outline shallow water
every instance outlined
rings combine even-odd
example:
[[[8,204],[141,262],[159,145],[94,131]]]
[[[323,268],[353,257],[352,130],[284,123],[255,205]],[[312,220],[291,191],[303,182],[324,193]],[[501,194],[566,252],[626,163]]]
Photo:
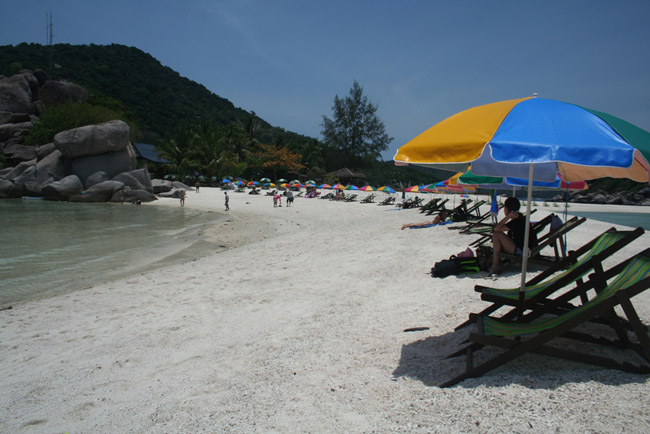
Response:
[[[71,291],[187,258],[188,251],[205,249],[199,234],[202,228],[226,218],[223,214],[201,212],[187,208],[105,203],[100,204],[53,202],[34,199],[21,200],[0,200],[0,229],[2,244],[0,251],[0,306],[22,301]]]
[[[621,225],[633,227],[641,227],[646,230],[650,230],[650,213],[632,213],[610,212],[582,212],[569,210],[570,214],[595,220]]]

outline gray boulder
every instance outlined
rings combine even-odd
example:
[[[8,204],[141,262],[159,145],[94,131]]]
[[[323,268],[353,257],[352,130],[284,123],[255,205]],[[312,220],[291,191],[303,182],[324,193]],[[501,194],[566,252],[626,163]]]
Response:
[[[83,184],[77,175],[71,175],[57,181],[48,184],[42,188],[42,193],[45,199],[50,200],[66,200],[75,195],[80,193],[83,189]]]
[[[82,87],[74,83],[63,81],[47,81],[40,89],[40,99],[44,104],[46,108],[52,107],[63,103],[69,101],[80,103],[86,100],[88,96],[88,92]]]
[[[38,160],[42,160],[44,158],[48,155],[56,150],[54,143],[50,143],[48,144],[47,144],[36,147],[36,152],[37,158]]]
[[[7,123],[0,126],[0,141],[4,141],[9,139],[13,137],[24,137],[31,130],[33,126],[32,122],[23,122],[21,123]]]
[[[20,186],[9,180],[0,180],[0,198],[17,198],[22,196],[23,190]]]
[[[13,115],[12,113],[4,111],[0,111],[0,125],[3,125],[11,122]]]
[[[173,181],[172,186],[173,184],[173,188],[178,189],[182,189],[186,191],[193,191],[196,189],[192,187],[190,187],[179,181]]]
[[[133,171],[136,167],[136,156],[131,146],[128,146],[127,148],[114,152],[107,153],[102,155],[95,155],[73,159],[70,164],[71,172],[81,178],[84,184],[89,176],[99,171],[105,171],[110,180],[119,173]]]
[[[87,190],[91,188],[91,187],[95,185],[109,180],[107,173],[103,171],[99,171],[92,174],[86,179],[85,184]]]
[[[40,69],[36,69],[32,72],[34,76],[38,81],[39,86],[43,86],[47,81],[48,79],[48,75],[44,70]]]
[[[105,181],[94,185],[88,189],[78,194],[71,196],[69,200],[72,202],[107,202],[111,200],[116,191],[122,190],[125,186],[123,183],[116,181]]]
[[[125,149],[130,146],[129,131],[129,126],[125,122],[118,120],[114,120],[94,125],[89,125],[61,132],[55,135],[54,140],[55,145],[66,157],[73,158],[77,158],[104,154]]]
[[[142,202],[150,202],[158,199],[156,197],[153,193],[143,190],[121,190],[116,192],[110,202],[133,202],[138,200]]]
[[[152,183],[153,193],[156,194],[168,192],[172,190],[173,186],[172,182],[167,180],[155,179],[154,179],[150,182]]]
[[[27,161],[32,160],[37,158],[36,147],[32,146],[14,144],[9,146],[8,146],[3,149],[3,154],[8,158],[15,161]]]
[[[30,84],[25,75],[16,74],[14,76],[0,80],[0,111],[14,113],[34,113],[34,109]]]
[[[49,183],[50,180],[57,181],[65,177],[65,168],[63,155],[59,150],[55,150],[36,163],[36,182],[40,184]]]
[[[119,174],[111,179],[122,182],[133,190],[144,190],[153,193],[153,189],[152,184],[148,170],[144,168]]]
[[[34,160],[26,161],[22,162],[17,165],[8,173],[3,176],[6,180],[13,180],[21,174],[30,167],[34,166],[36,163],[36,159],[32,159]]]

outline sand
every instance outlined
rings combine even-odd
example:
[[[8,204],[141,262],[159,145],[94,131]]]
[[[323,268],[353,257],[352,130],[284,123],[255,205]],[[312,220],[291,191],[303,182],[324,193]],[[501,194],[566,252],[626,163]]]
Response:
[[[293,207],[274,208],[271,197],[232,193],[229,220],[204,232],[205,239],[220,248],[218,253],[61,296],[21,304],[0,313],[0,433],[200,433],[303,432],[363,433],[416,432],[650,432],[648,377],[530,355],[447,390],[435,386],[463,370],[463,360],[443,358],[458,347],[470,330],[454,331],[454,327],[484,307],[472,286],[493,282],[480,277],[453,276],[433,280],[428,273],[435,262],[463,250],[475,237],[460,235],[446,226],[402,231],[400,225],[424,219],[418,211],[364,204],[297,198]],[[204,188],[188,194],[186,207],[223,211],[223,191]],[[613,225],[590,220],[570,233],[569,248],[576,248]],[[650,294],[650,290],[633,300],[643,322],[650,321]],[[620,261],[650,245],[647,233],[614,258]],[[519,274],[507,271],[495,284],[509,287],[518,285]],[[178,200],[162,199],[151,206],[178,206]],[[537,217],[561,208],[538,206]],[[412,327],[425,327],[422,331],[404,332]]]

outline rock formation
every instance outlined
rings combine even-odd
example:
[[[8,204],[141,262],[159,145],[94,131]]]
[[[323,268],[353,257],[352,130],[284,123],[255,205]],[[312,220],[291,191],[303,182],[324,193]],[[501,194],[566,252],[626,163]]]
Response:
[[[139,201],[151,201],[156,199],[153,187],[147,168],[136,169],[136,155],[129,138],[129,126],[123,121],[115,120],[95,125],[89,125],[57,133],[54,142],[37,146],[24,145],[24,139],[38,120],[38,116],[47,108],[69,101],[82,102],[87,98],[87,91],[74,83],[48,81],[45,72],[24,70],[11,77],[5,78],[0,77],[0,154],[4,159],[4,168],[0,168],[0,198],[15,198],[23,196],[41,196],[49,200],[66,200],[78,202]]]

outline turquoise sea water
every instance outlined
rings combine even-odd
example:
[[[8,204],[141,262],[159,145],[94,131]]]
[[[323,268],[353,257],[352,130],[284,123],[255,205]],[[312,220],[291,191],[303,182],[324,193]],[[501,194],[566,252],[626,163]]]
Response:
[[[642,227],[646,230],[650,230],[650,213],[630,213],[608,212],[576,212],[569,210],[570,214],[595,220],[621,225],[633,227]]]
[[[0,306],[22,301],[85,288],[101,282],[186,259],[195,254],[199,256],[206,249],[201,244],[199,233],[207,225],[211,225],[225,218],[224,214],[213,212],[207,213],[187,208],[105,203],[98,204],[55,202],[32,199],[20,200],[0,200],[0,229],[2,244],[0,251]]]

